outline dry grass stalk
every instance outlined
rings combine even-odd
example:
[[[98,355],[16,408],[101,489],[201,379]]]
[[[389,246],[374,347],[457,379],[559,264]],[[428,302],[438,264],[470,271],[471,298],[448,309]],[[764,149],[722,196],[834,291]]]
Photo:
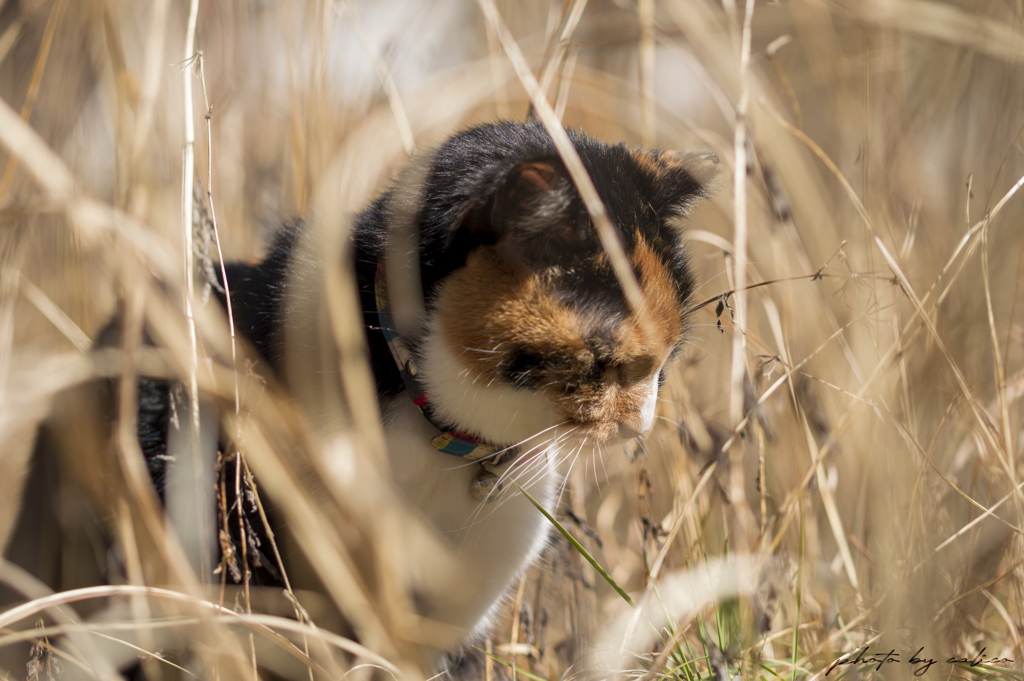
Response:
[[[417,3],[192,3],[44,2],[0,4],[0,437],[0,544],[20,570],[2,562],[0,604],[0,678],[44,677],[45,661],[59,661],[66,677],[116,679],[118,667],[143,657],[147,677],[250,678],[267,670],[285,678],[426,678],[424,648],[460,634],[409,615],[414,572],[402,559],[409,542],[436,548],[438,574],[446,572],[446,544],[408,512],[383,473],[383,437],[345,250],[350,222],[416,149],[428,149],[461,126],[533,109],[558,141],[634,305],[643,305],[603,208],[559,129],[562,122],[611,141],[716,152],[732,179],[686,223],[702,301],[735,286],[729,309],[693,308],[694,334],[666,384],[655,430],[633,449],[610,451],[576,469],[561,521],[641,607],[633,611],[564,543],[523,579],[477,666],[480,678],[760,678],[766,673],[816,681],[862,646],[900,651],[899,675],[916,649],[941,660],[926,673],[980,676],[984,668],[944,664],[949,655],[1014,659],[988,666],[993,677],[1021,675],[1024,598],[1024,445],[1020,424],[1024,379],[1020,305],[1024,166],[1023,14],[1012,3],[864,2],[683,2],[598,3],[563,0],[542,6],[491,0],[424,9]],[[289,529],[265,550],[288,582],[285,593],[194,571],[156,498],[135,437],[137,376],[190,382],[191,419],[200,395],[218,406],[221,432],[232,433],[244,457],[226,486],[258,490],[257,517],[279,516]],[[283,389],[254,379],[253,354],[221,313],[192,290],[192,250],[194,169],[205,193],[220,262],[259,256],[270,226],[305,212],[329,289],[310,296],[310,310],[323,320],[303,361],[341,379]],[[72,445],[66,457],[28,468],[35,426],[56,409],[44,436]],[[126,337],[109,349],[86,351],[121,298]],[[121,384],[113,427],[97,426],[96,382]],[[192,94],[199,74],[207,132],[195,137]],[[331,408],[315,415],[295,406],[325,397]],[[96,562],[110,550],[124,574]],[[338,633],[341,613],[359,642]],[[435,590],[457,595],[458,575]],[[333,465],[344,456],[359,462],[347,471]]]

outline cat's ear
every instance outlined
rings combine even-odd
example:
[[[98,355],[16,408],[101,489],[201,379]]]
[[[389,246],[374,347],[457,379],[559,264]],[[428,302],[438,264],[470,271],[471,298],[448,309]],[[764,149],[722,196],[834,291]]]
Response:
[[[522,162],[509,170],[485,206],[474,227],[477,238],[483,242],[523,247],[540,242],[547,244],[557,243],[569,247],[585,238],[584,225],[579,224],[578,214],[582,207],[575,188],[561,160],[556,158]]]
[[[641,150],[635,153],[639,165],[653,175],[654,183],[654,195],[651,203],[657,213],[665,217],[685,215],[701,199],[710,196],[715,190],[715,178],[719,170],[719,160],[717,155],[711,152],[692,152]]]

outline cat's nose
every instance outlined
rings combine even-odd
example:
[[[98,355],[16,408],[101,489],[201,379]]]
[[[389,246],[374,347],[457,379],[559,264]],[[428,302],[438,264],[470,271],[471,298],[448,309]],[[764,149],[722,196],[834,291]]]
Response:
[[[645,431],[640,429],[640,424],[633,424],[626,422],[620,422],[618,430],[619,437],[625,440],[633,439],[642,435]]]

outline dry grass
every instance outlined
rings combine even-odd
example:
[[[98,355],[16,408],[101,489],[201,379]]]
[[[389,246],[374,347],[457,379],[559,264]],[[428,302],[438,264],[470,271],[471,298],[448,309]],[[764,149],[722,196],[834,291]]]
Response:
[[[605,140],[717,152],[724,167],[717,196],[693,213],[687,224],[701,301],[746,283],[779,280],[695,311],[692,342],[663,392],[657,428],[639,445],[575,467],[559,520],[639,607],[633,610],[569,543],[559,540],[511,593],[506,617],[474,653],[480,678],[818,678],[849,651],[896,652],[899,663],[836,667],[828,676],[862,673],[907,677],[935,658],[925,676],[1024,676],[1024,441],[1022,437],[1024,198],[1016,194],[1024,178],[1024,8],[1018,1],[757,2],[695,0],[437,3],[202,2],[194,42],[203,55],[186,60],[187,2],[0,0],[0,541],[23,510],[0,580],[0,678],[117,678],[117,668],[140,658],[147,678],[254,678],[254,666],[291,678],[363,678],[380,668],[407,679],[424,678],[425,649],[460,635],[409,616],[407,542],[436,543],[437,572],[446,571],[447,551],[396,499],[381,470],[382,438],[347,271],[328,258],[327,332],[319,341],[343,379],[295,389],[330,396],[357,429],[319,438],[280,387],[256,380],[223,315],[186,284],[182,227],[215,224],[220,241],[197,230],[197,261],[259,257],[276,225],[293,215],[312,214],[330,249],[341,249],[346,224],[415,150],[428,148],[461,126],[502,116],[524,117],[530,101],[546,124],[559,119]],[[135,442],[133,386],[138,375],[179,377],[220,406],[221,428],[236,435],[246,462],[226,484],[252,484],[290,527],[277,550],[295,563],[295,593],[233,587],[227,570],[212,576],[202,532],[169,532]],[[18,494],[32,433],[52,407],[65,459],[34,472],[24,499]],[[123,385],[117,425],[101,428],[92,380],[107,377]],[[128,322],[123,345],[90,355],[85,349],[116,308]],[[217,220],[195,219],[182,159],[189,126],[193,129],[197,205]],[[351,470],[339,471],[322,452],[359,452]],[[946,659],[980,655],[996,664],[951,666]],[[183,81],[192,89],[192,126],[185,125]],[[355,639],[339,636],[334,611],[344,613]],[[186,483],[178,491],[186,508],[197,492]],[[161,349],[139,347],[143,328]],[[194,332],[184,311],[194,302]]]

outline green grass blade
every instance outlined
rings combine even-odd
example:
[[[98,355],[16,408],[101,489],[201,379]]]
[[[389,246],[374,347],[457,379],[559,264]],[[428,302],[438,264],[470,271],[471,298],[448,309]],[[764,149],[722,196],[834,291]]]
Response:
[[[516,486],[525,497],[546,517],[573,546],[598,572],[630,606],[636,607],[636,603],[632,599],[613,579],[591,555],[563,526],[557,519],[524,489],[519,484],[514,482]]]
[[[804,510],[803,503],[801,500],[799,510],[799,552],[797,569],[796,590],[795,596],[796,604],[796,615],[793,626],[792,647],[792,681],[796,681],[797,671],[797,665],[799,646],[799,632],[802,604],[802,589],[803,567],[805,558],[804,527]]]

